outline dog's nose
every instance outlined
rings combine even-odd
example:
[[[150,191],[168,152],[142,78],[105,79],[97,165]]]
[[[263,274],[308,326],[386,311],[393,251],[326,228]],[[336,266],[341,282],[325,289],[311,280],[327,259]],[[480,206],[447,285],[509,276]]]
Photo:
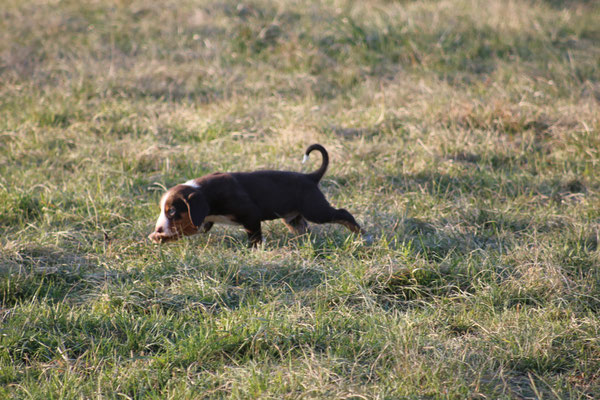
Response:
[[[159,233],[164,233],[164,228],[162,226],[158,226],[160,227],[156,228],[156,232]]]
[[[157,237],[157,233],[159,232],[152,232],[148,237],[151,241],[156,242],[158,241]]]

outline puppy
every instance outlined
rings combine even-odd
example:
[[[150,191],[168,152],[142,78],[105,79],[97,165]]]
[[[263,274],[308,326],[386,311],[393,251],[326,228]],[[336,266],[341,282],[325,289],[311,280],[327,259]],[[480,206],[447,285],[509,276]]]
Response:
[[[149,235],[149,239],[157,243],[169,241],[200,232],[208,232],[215,223],[220,223],[240,225],[245,229],[251,246],[256,246],[262,242],[261,221],[281,218],[292,233],[305,233],[308,227],[307,221],[315,223],[337,223],[343,225],[355,233],[365,233],[346,209],[334,209],[328,202],[318,187],[318,183],[325,173],[329,163],[328,154],[324,147],[318,144],[313,144],[307,148],[304,157],[305,162],[313,150],[319,151],[323,159],[319,169],[309,174],[295,172],[266,170],[253,172],[215,173],[174,186],[163,195],[160,202],[161,213],[157,221],[154,232]]]

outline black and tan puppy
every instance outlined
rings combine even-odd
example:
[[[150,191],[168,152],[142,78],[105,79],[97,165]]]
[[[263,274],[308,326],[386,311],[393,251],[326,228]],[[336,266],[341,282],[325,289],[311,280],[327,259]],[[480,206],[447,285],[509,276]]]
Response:
[[[227,173],[214,173],[178,185],[168,190],[160,201],[161,213],[156,224],[155,231],[148,236],[151,240],[158,243],[178,239],[180,237],[208,231],[214,223],[221,223],[241,225],[246,230],[251,245],[256,247],[262,240],[261,221],[282,218],[290,230],[295,233],[304,233],[307,229],[307,221],[318,223],[339,223],[356,233],[364,233],[351,214],[344,209],[334,209],[317,186],[328,166],[329,160],[328,154],[324,147],[318,144],[313,144],[305,151],[305,160],[314,149],[322,153],[323,161],[318,170],[308,174],[284,171],[266,171]]]

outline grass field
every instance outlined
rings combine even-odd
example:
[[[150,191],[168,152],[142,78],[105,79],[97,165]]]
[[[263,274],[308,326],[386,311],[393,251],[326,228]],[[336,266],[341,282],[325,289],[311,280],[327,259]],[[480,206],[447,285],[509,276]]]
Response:
[[[600,397],[600,3],[589,0],[272,1],[112,0],[2,0],[0,6],[0,398],[62,399],[91,398],[157,398],[495,399],[502,398],[591,399]],[[249,251],[244,231],[218,226],[209,233],[158,247],[147,240],[159,213],[158,201],[165,188],[210,172],[273,168],[312,172],[321,163],[317,154],[307,166],[300,163],[305,147],[317,141],[330,151],[331,165],[320,186],[334,205],[348,209],[375,239],[369,246],[338,225],[313,226],[310,236],[290,236],[280,220],[262,224],[266,245]]]

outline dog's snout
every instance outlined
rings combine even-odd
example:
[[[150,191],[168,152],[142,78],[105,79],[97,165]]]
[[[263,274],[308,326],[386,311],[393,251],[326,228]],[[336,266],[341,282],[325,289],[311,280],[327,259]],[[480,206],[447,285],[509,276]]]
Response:
[[[160,233],[164,233],[164,228],[161,226],[160,226],[156,228],[155,232]]]
[[[160,241],[160,237],[158,232],[157,231],[153,232],[147,238],[156,243],[159,243]]]

